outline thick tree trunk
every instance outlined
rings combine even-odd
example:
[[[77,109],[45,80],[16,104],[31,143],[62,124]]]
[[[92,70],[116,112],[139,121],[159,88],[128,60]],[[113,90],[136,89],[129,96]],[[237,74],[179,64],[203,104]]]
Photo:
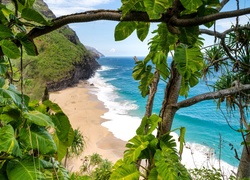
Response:
[[[246,146],[246,144],[243,149],[243,153],[242,151],[239,167],[238,165],[237,179],[250,178],[250,146]],[[250,134],[247,134],[246,138],[246,142],[250,142]]]
[[[174,62],[172,62],[171,67],[171,75],[169,81],[165,90],[164,100],[162,106],[162,108],[160,112],[160,117],[162,118],[162,122],[159,124],[158,137],[170,131],[172,126],[172,124],[175,114],[178,109],[175,105],[177,104],[180,90],[181,84],[181,75],[180,75],[175,67]]]

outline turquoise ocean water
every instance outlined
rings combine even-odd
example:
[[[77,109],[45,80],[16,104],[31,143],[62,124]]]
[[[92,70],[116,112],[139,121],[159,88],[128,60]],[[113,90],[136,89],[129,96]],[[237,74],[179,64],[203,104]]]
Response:
[[[134,136],[136,128],[139,126],[140,120],[143,116],[145,111],[146,98],[142,98],[138,89],[138,82],[132,79],[132,70],[135,64],[134,63],[133,57],[104,57],[97,60],[102,67],[89,81],[94,84],[97,88],[94,92],[97,96],[99,100],[103,101],[105,105],[109,110],[103,117],[109,121],[103,124],[103,125],[113,132],[116,137],[124,140],[128,140]],[[240,144],[242,140],[240,133],[234,131],[229,127],[228,123],[237,130],[239,126],[237,115],[227,115],[224,105],[222,105],[224,114],[218,109],[216,103],[212,100],[208,100],[180,110],[176,114],[173,125],[173,129],[183,126],[186,127],[186,142],[195,146],[199,149],[203,149],[212,150],[216,158],[219,158],[233,166],[238,166],[239,161],[235,158],[235,149],[240,154]],[[159,115],[159,113],[164,92],[165,82],[160,82],[157,95],[155,99],[154,109],[153,112]],[[191,97],[198,94],[212,91],[212,89],[207,86],[205,82],[201,82],[189,92],[189,97]],[[208,84],[216,80],[212,78],[207,80]],[[180,101],[186,99],[183,97],[179,97]]]

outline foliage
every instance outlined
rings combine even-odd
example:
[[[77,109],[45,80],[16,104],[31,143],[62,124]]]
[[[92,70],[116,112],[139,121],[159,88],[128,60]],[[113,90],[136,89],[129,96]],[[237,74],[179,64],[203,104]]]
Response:
[[[172,136],[168,133],[158,138],[152,134],[155,130],[158,123],[162,120],[156,115],[152,115],[150,118],[144,117],[139,128],[137,130],[137,135],[130,139],[126,145],[127,149],[124,153],[123,159],[117,161],[112,170],[112,173],[110,179],[137,179],[141,178],[158,179],[176,179],[180,178],[187,179],[191,179],[185,167],[180,162],[181,158],[180,158],[184,142],[184,128],[180,128],[180,149],[177,153],[176,147],[176,143]],[[139,170],[137,167],[137,163],[143,161],[148,161],[150,166],[139,165]],[[148,126],[148,131],[144,131],[144,126]]]
[[[194,168],[196,169],[190,169],[189,171],[193,179],[198,180],[204,180],[202,179],[211,180],[220,180],[224,179],[223,174],[220,169],[212,168],[213,169],[208,169],[204,167],[200,168],[202,169]],[[236,179],[235,177],[231,175],[228,179],[232,180]]]
[[[83,175],[77,175],[80,177],[87,177],[91,179],[100,180],[108,180],[110,176],[113,163],[106,159],[102,159],[101,155],[95,153],[90,156],[86,156],[83,163],[81,167],[81,173],[86,175],[82,176]]]
[[[23,93],[23,87],[21,87],[21,93],[17,91],[16,87],[12,84],[14,75],[12,65],[10,59],[15,59],[20,58],[22,63],[24,50],[28,55],[37,55],[35,43],[27,38],[27,26],[48,25],[52,24],[37,11],[32,8],[34,1],[30,0],[28,1],[17,1],[17,4],[13,3],[15,7],[13,9],[18,10],[18,14],[1,4],[0,8],[1,22],[0,45],[4,56],[1,56],[0,89],[1,104],[0,111],[0,165],[1,179],[56,179],[69,179],[67,170],[59,163],[66,154],[66,150],[72,143],[74,137],[73,130],[66,115],[62,111],[58,105],[48,100],[42,103],[35,101],[30,101],[30,98]],[[21,85],[23,82],[23,78],[21,73]]]
[[[71,157],[74,156],[78,156],[84,151],[86,143],[82,134],[80,130],[78,129],[80,128],[74,130],[74,138],[72,143],[70,147],[69,148],[69,154]]]

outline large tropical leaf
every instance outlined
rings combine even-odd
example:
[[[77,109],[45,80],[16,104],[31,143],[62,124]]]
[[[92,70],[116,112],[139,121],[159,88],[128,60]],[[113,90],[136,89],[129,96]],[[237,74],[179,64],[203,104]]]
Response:
[[[124,152],[124,161],[129,163],[134,162],[135,162],[139,159],[138,158],[143,150],[146,149],[149,143],[147,136],[144,136],[138,135],[129,140],[129,141],[126,145],[127,148],[130,148]]]
[[[30,129],[21,129],[20,132],[20,141],[25,145],[27,149],[34,149],[38,151],[40,155],[41,154],[54,154],[57,150],[56,144],[55,143],[48,131],[43,128],[34,128]]]
[[[137,29],[137,36],[142,42],[147,36],[149,31],[150,23],[146,22],[138,22]]]
[[[178,156],[172,149],[168,148],[163,148],[162,151],[158,149],[155,154],[154,158],[157,172],[158,172],[158,176],[162,177],[161,178],[170,180],[183,179],[187,180],[191,179],[185,167],[181,164]]]
[[[20,33],[16,35],[16,38],[20,41],[24,48],[27,54],[31,56],[35,56],[39,54],[38,53],[35,45],[33,41],[32,43],[32,41],[28,39],[26,35],[22,33]]]
[[[135,29],[136,29],[137,25],[137,23],[132,21],[131,22],[127,22],[121,21],[123,22],[119,22],[115,29],[115,39],[116,41],[120,41],[125,39],[132,34]]]
[[[10,180],[45,180],[45,177],[41,171],[39,171],[39,164],[38,164],[30,159],[19,160],[15,159],[8,162],[7,169],[7,175],[9,179]]]
[[[162,15],[166,10],[167,9],[172,6],[172,0],[144,0],[144,5],[146,8],[146,10],[148,14],[150,19],[157,19],[161,18]]]
[[[15,139],[15,135],[13,127],[11,125],[7,125],[0,128],[0,152],[14,155],[15,156],[21,156],[21,149],[20,151],[19,146],[17,140]]]
[[[37,11],[31,8],[24,8],[22,11],[21,15],[22,17],[23,18],[29,21],[33,21],[40,24],[45,25],[49,25],[47,26],[51,25],[51,22],[50,22],[41,14]]]
[[[11,84],[7,87],[0,88],[0,96],[2,96],[4,98],[8,98],[12,99],[12,100],[16,105],[17,106],[21,109],[25,108],[25,105],[26,107],[29,101],[29,97],[25,95],[21,95],[15,88],[16,87]],[[21,99],[24,98],[23,100]]]
[[[60,112],[56,113],[56,114],[52,116],[53,123],[55,124],[56,130],[57,135],[60,140],[60,141],[64,142],[68,140],[68,135],[71,128],[71,125],[67,116],[62,112]]]
[[[48,116],[38,111],[30,111],[28,112],[24,112],[24,118],[26,118],[29,123],[33,123],[40,126],[49,127],[54,127],[54,125],[51,118]]]
[[[67,148],[72,145],[72,144],[74,137],[74,130],[71,128],[70,128],[67,139],[67,141],[60,141],[60,140],[57,135],[54,135],[54,140],[56,144],[58,150],[57,155],[57,160],[60,161],[64,158],[67,152]]]
[[[8,27],[1,24],[0,25],[0,40],[5,38],[9,38],[14,36],[12,32]]]
[[[177,47],[174,55],[174,59],[178,72],[181,74],[182,78],[181,90],[180,94],[183,95],[187,96],[189,90],[189,86],[193,87],[194,86],[198,83],[198,78],[202,77],[201,76],[200,71],[202,70],[204,62],[202,55],[202,54],[199,47],[195,46],[193,46],[181,45]]]
[[[148,135],[152,133],[156,128],[158,125],[158,124],[162,119],[158,116],[155,114],[151,115],[148,119],[148,117],[145,117],[143,118],[139,127],[136,131],[137,135]],[[145,127],[147,127],[147,132],[145,132]]]
[[[0,45],[2,48],[2,50],[4,54],[5,55],[10,58],[13,59],[19,58],[21,54],[20,55],[20,51],[16,45],[16,44],[9,40],[6,40],[4,39],[0,41]]]
[[[180,0],[182,4],[187,10],[191,11],[195,11],[203,4],[202,0]]]
[[[113,171],[110,177],[110,180],[138,180],[140,176],[140,173],[135,165],[136,164],[129,164],[123,163],[125,164],[120,165],[118,168]]]
[[[191,27],[181,27],[180,29],[181,33],[179,37],[181,39],[179,39],[181,43],[189,45],[194,45],[196,42],[198,38],[199,34],[199,27],[197,26],[193,26]]]
[[[121,6],[122,13],[122,17],[125,17],[127,14],[128,13],[132,10],[134,10],[135,7],[138,2],[141,2],[141,0],[134,0],[132,1],[128,0],[123,2],[122,3],[122,8]]]

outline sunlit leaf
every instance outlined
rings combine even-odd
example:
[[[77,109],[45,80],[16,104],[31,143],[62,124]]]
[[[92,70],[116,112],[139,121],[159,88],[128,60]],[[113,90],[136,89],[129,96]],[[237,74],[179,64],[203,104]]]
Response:
[[[140,173],[135,165],[136,164],[123,164],[120,166],[112,172],[110,179],[111,180],[134,180],[139,179],[140,175]]]
[[[180,0],[183,6],[187,9],[191,11],[195,11],[196,10],[203,4],[202,0]]]
[[[137,36],[142,42],[147,36],[149,31],[150,23],[146,22],[139,22],[137,26]]]
[[[45,25],[51,25],[51,23],[41,14],[37,11],[31,8],[24,8],[22,11],[21,15],[22,17],[23,18],[29,21],[33,21],[40,24]]]
[[[133,162],[137,162],[136,161],[140,154],[142,150],[146,149],[149,143],[148,138],[147,140],[146,136],[140,136],[138,135],[134,137],[130,140],[129,141],[126,145],[129,149],[124,152],[124,161],[129,163]]]
[[[25,160],[19,160],[15,159],[8,162],[7,167],[7,175],[10,180],[30,180],[45,179],[45,177],[41,171],[39,171],[39,165],[34,163],[32,160],[28,159],[29,160],[23,159]]]
[[[136,29],[137,25],[137,23],[135,22],[122,22],[124,21],[120,22],[119,23],[116,27],[115,30],[115,39],[116,41],[120,41],[125,39],[132,34],[135,29]]]
[[[146,10],[148,14],[150,19],[157,19],[161,18],[162,14],[170,7],[172,6],[172,0],[144,0],[144,4],[146,8]]]
[[[24,118],[26,118],[29,123],[33,123],[40,126],[49,127],[54,127],[54,125],[51,118],[48,116],[38,111],[30,111],[28,112],[24,112]]]
[[[20,134],[20,141],[28,148],[37,150],[39,153],[40,154],[54,154],[57,150],[57,149],[56,145],[48,131],[43,128],[34,128],[30,129],[21,129]]]
[[[0,128],[0,152],[14,155],[15,156],[21,156],[21,149],[20,151],[19,146],[17,140],[16,141],[14,130],[12,126],[11,125],[7,125]]]
[[[21,54],[20,55],[20,51],[19,49],[16,45],[16,44],[9,40],[1,40],[0,43],[1,48],[2,46],[2,50],[4,54],[5,55],[10,58],[13,59],[19,58]]]

